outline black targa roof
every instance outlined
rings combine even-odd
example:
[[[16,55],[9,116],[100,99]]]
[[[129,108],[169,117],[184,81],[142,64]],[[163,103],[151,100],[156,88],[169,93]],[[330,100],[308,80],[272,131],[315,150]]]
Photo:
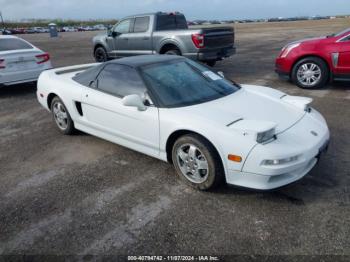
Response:
[[[140,56],[135,56],[127,57],[119,59],[112,60],[108,62],[105,63],[107,64],[112,63],[130,66],[135,68],[147,65],[175,60],[184,60],[185,58],[177,56],[171,55],[138,55]]]
[[[114,64],[123,65],[131,67],[136,68],[153,64],[160,63],[177,60],[185,60],[185,58],[177,56],[171,55],[141,55],[139,56],[133,56],[119,59],[115,59],[90,68],[80,73],[73,77],[73,81],[74,80],[81,84],[85,86],[89,86],[91,82],[95,80],[102,68],[106,65],[110,64]]]

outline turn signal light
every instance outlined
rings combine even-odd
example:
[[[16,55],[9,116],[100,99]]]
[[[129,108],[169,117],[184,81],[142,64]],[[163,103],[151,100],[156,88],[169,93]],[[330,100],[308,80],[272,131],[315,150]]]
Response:
[[[241,162],[242,161],[242,157],[237,155],[233,155],[229,154],[228,157],[229,160],[232,161],[237,162]]]

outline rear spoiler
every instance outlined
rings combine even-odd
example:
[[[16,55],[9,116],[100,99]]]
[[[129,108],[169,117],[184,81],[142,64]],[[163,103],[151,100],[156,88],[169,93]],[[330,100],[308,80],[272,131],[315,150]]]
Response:
[[[89,64],[85,64],[70,66],[58,68],[50,70],[51,71],[58,75],[69,73],[86,70],[92,67],[99,65],[101,63],[91,63]]]

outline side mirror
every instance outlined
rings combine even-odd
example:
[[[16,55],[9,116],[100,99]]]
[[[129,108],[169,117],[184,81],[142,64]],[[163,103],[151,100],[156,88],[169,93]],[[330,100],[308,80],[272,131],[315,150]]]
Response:
[[[144,104],[140,96],[136,94],[131,94],[133,95],[129,95],[125,96],[122,100],[122,104],[125,106],[128,106],[135,107],[140,111],[145,111],[147,108]]]
[[[114,31],[112,31],[111,34],[112,37],[116,37],[120,35],[121,35],[121,33]]]
[[[225,78],[224,73],[222,71],[218,71],[217,74],[223,78]]]

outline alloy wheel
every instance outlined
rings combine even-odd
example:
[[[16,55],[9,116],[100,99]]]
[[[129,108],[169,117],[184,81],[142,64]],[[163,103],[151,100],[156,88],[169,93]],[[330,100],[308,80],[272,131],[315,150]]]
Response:
[[[65,108],[62,103],[57,101],[57,102],[54,103],[53,108],[53,113],[55,121],[58,127],[62,130],[63,130],[67,129],[68,125],[68,116]]]
[[[321,79],[322,75],[321,69],[320,68],[317,64],[313,63],[303,63],[299,68],[297,72],[297,78],[300,83],[306,86],[311,87],[317,85]]]
[[[177,163],[180,169],[182,174],[191,182],[199,184],[204,182],[207,180],[209,173],[209,167],[208,162],[203,153],[199,149],[199,148],[192,144],[184,144],[179,147],[176,152]]]

